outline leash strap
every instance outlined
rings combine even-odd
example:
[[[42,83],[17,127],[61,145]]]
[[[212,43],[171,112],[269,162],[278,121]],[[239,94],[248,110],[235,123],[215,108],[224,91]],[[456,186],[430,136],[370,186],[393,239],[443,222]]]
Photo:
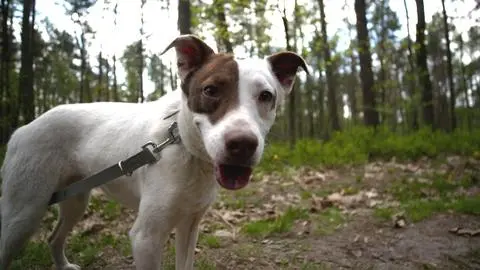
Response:
[[[87,192],[94,188],[125,175],[129,176],[136,170],[143,166],[157,162],[160,157],[157,154],[161,152],[168,145],[181,142],[178,133],[177,123],[175,121],[169,128],[169,136],[165,141],[158,145],[151,142],[149,142],[142,147],[142,151],[103,170],[93,175],[76,182],[59,191],[55,192],[52,196],[48,204],[51,205],[65,200],[76,195]]]

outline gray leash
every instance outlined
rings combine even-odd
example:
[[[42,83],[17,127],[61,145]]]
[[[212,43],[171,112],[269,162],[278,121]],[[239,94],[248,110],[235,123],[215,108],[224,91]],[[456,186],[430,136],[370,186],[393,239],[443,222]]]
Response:
[[[76,182],[70,185],[65,188],[54,193],[53,194],[48,204],[51,205],[65,200],[76,195],[87,192],[94,188],[125,175],[130,176],[135,170],[148,164],[152,164],[158,161],[160,157],[159,154],[164,148],[171,144],[179,143],[181,139],[179,135],[177,122],[173,122],[168,129],[169,135],[167,139],[160,144],[156,144],[152,142],[149,142],[142,146],[142,150],[136,154],[109,167],[93,175]],[[176,112],[164,118],[166,119],[177,113]]]

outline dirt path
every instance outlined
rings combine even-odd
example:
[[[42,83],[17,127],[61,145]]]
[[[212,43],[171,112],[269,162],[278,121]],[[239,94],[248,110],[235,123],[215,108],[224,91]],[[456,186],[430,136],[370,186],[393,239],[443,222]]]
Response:
[[[414,163],[402,164],[394,162],[368,164],[356,167],[336,169],[306,168],[275,175],[257,175],[252,183],[245,189],[235,193],[222,191],[217,202],[204,219],[196,257],[196,269],[480,269],[480,234],[476,230],[480,229],[480,167],[477,160],[456,157],[443,162],[424,160]],[[134,217],[133,213],[106,199],[100,194],[92,199],[89,211],[71,239],[68,252],[75,262],[80,263],[84,269],[134,269],[127,233]],[[45,239],[47,229],[51,228],[55,215],[53,211],[45,220],[45,227],[13,269],[51,269],[51,261],[41,241]],[[166,250],[165,269],[174,269],[174,252],[170,240]],[[461,228],[460,232],[452,232],[453,228]]]

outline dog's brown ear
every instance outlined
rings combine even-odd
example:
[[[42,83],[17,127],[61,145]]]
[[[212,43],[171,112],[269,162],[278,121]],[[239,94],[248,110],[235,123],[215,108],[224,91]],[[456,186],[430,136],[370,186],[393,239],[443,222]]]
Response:
[[[197,37],[193,35],[182,35],[173,40],[161,54],[162,55],[167,51],[173,47],[175,48],[177,56],[177,62],[178,72],[181,80],[183,81],[189,72],[201,66],[209,57],[215,53],[208,45]]]
[[[309,73],[307,67],[305,60],[297,54],[292,52],[286,51],[287,52],[282,52],[271,55],[266,58],[270,64],[273,72],[280,83],[286,90],[288,94],[292,89],[295,78],[297,71],[300,66],[307,74]]]

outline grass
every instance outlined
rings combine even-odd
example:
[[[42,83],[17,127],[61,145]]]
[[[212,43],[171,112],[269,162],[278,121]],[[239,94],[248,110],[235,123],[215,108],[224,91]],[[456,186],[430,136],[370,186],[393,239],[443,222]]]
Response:
[[[274,171],[278,172],[288,170],[292,167],[307,166],[332,166],[361,164],[373,159],[390,159],[395,156],[399,160],[414,160],[424,156],[435,157],[446,154],[455,154],[475,156],[476,154],[480,159],[480,129],[472,131],[458,130],[451,134],[439,131],[432,131],[428,129],[424,129],[406,134],[394,133],[383,127],[378,128],[377,131],[364,127],[355,127],[334,133],[329,141],[323,141],[308,139],[299,140],[292,151],[287,143],[272,143],[266,149],[263,160],[257,170],[265,173]]]
[[[292,228],[295,221],[308,218],[307,210],[298,208],[294,208],[290,207],[281,215],[273,219],[266,219],[252,222],[245,224],[242,228],[242,232],[249,236],[258,238],[262,238],[273,235],[278,234],[289,232]]]
[[[67,246],[66,255],[71,261],[83,266],[85,268],[94,264],[98,264],[98,260],[102,260],[102,252],[106,247],[110,247],[120,252],[121,256],[128,256],[130,253],[130,243],[127,237],[120,236],[116,237],[110,234],[104,234],[97,237],[83,236],[80,234],[75,234],[67,240]],[[20,256],[16,257],[16,259],[12,264],[12,270],[35,269],[49,269],[53,264],[51,257],[49,245],[44,241],[39,242],[33,241],[28,243],[28,244]]]
[[[12,264],[11,269],[13,270],[36,269],[48,269],[52,266],[52,261],[50,253],[50,249],[47,243],[43,242],[33,242],[28,244],[24,250],[17,258]]]
[[[256,170],[254,182],[271,172],[279,173],[285,179],[291,178],[297,167],[304,166],[316,167],[321,166],[337,166],[361,164],[373,159],[388,159],[395,157],[399,160],[414,160],[424,156],[435,157],[450,154],[468,155],[480,160],[480,130],[469,132],[460,130],[450,134],[429,131],[425,129],[405,135],[396,134],[381,128],[376,132],[360,126],[333,135],[329,141],[325,142],[314,140],[300,140],[292,151],[286,143],[272,143],[267,148],[262,162]],[[471,176],[457,179],[451,175],[430,175],[427,182],[402,180],[391,184],[385,191],[401,204],[397,207],[379,207],[375,209],[374,216],[384,220],[390,220],[397,212],[404,212],[410,221],[418,222],[440,212],[451,211],[473,215],[480,215],[480,196],[471,197],[455,194],[459,188],[469,188],[479,184]],[[297,221],[310,220],[315,234],[326,235],[334,233],[348,218],[339,208],[331,207],[311,215],[306,208],[290,207],[283,214],[276,217],[241,224],[241,233],[252,238],[280,237],[294,230]],[[107,248],[112,248],[125,257],[130,255],[131,251],[130,243],[127,236],[116,236],[110,233],[103,232],[88,236],[80,234],[73,235],[68,242],[67,256],[74,262],[79,264],[85,269],[103,262],[102,253]],[[49,246],[43,242],[30,242],[23,253],[13,264],[12,269],[50,269],[52,264]],[[248,188],[235,192],[221,192],[217,202],[221,200],[225,208],[232,210],[244,209],[265,201],[261,193],[254,189]],[[89,207],[91,211],[100,212],[104,220],[120,219],[123,213],[120,204],[93,196]],[[343,184],[325,183],[322,188],[302,191],[299,195],[303,201],[310,201],[313,195],[325,196],[340,189]],[[200,248],[214,252],[222,252],[225,245],[220,238],[210,234],[201,234],[199,241]],[[262,246],[248,242],[239,242],[232,251],[239,257],[244,258],[259,256]],[[198,253],[196,257],[195,265],[197,269],[215,269],[215,263],[207,259],[205,253]],[[355,194],[362,188],[364,180],[362,175],[358,175],[344,190],[345,194]],[[175,269],[175,248],[170,244],[165,255],[165,269]],[[307,262],[299,262],[300,269],[326,269],[324,265]],[[44,220],[50,227],[59,214],[54,207]],[[0,146],[0,162],[4,154],[4,147]],[[290,266],[285,260],[277,267]],[[282,187],[278,187],[277,192],[282,192]],[[392,170],[390,174],[396,173]],[[222,226],[215,224],[211,226]]]
[[[316,224],[317,224],[315,232],[321,235],[326,235],[331,234],[337,230],[339,226],[345,223],[346,219],[345,215],[341,211],[341,210],[335,207],[331,207],[326,209],[319,214],[316,218]]]
[[[432,181],[409,181],[405,180],[399,181],[391,185],[387,190],[401,205],[398,207],[380,207],[375,209],[374,215],[379,218],[386,220],[391,219],[394,214],[401,211],[405,213],[411,222],[417,222],[429,217],[439,212],[454,211],[460,213],[476,215],[480,215],[480,196],[470,197],[463,195],[457,195],[455,192],[461,188],[469,188],[478,185],[473,177],[468,176],[458,179],[453,178],[452,175],[441,175],[437,174],[430,177]]]
[[[201,236],[199,240],[200,245],[201,245],[205,246],[209,248],[216,249],[221,247],[221,243],[218,237],[215,236],[210,234],[201,234]]]

